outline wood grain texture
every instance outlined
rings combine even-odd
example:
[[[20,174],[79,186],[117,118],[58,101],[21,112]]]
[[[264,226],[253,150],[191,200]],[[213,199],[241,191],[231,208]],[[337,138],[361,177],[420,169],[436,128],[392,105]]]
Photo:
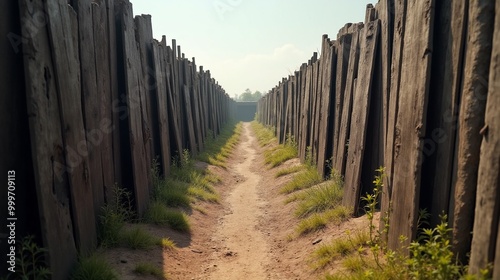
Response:
[[[89,171],[92,176],[90,177],[94,204],[94,214],[97,220],[101,208],[104,204],[104,186],[102,173],[101,150],[101,145],[102,137],[99,136],[99,124],[102,118],[100,109],[101,103],[100,99],[102,92],[99,92],[97,86],[96,50],[103,49],[99,47],[94,48],[93,11],[91,0],[83,0],[81,1],[76,1],[75,9],[78,15],[78,31],[76,35],[78,36],[80,69],[81,77],[81,99],[83,103],[83,112],[87,143]]]
[[[484,125],[485,116],[486,98],[488,91],[488,81],[489,65],[491,58],[491,47],[493,35],[494,11],[494,3],[490,1],[470,1],[468,19],[468,39],[465,46],[466,50],[462,86],[461,101],[458,121],[459,125],[457,147],[456,177],[454,182],[454,210],[453,233],[454,243],[458,244],[457,251],[465,259],[469,249],[467,245],[472,241],[469,233],[473,227],[475,197],[477,189],[480,148],[483,137],[479,132]],[[494,230],[491,235],[496,236]],[[484,232],[485,236],[489,234]]]
[[[142,103],[144,100],[141,96],[144,92],[144,88],[142,82],[141,61],[134,30],[135,28],[131,3],[125,0],[119,2],[118,11],[119,15],[119,32],[121,33],[123,52],[125,84],[127,111],[128,115],[127,119],[129,130],[130,147],[133,182],[133,187],[137,211],[139,216],[143,215],[149,201],[148,171],[146,167],[147,166],[143,132],[143,126]]]
[[[166,53],[166,47],[157,42],[153,43],[153,51],[155,67],[155,79],[156,87],[155,91],[157,104],[159,132],[160,150],[160,160],[161,172],[163,176],[167,176],[170,170],[171,158],[169,127],[167,92],[167,87],[166,72],[167,68]]]
[[[459,142],[459,155],[466,158],[459,158],[458,183],[465,184],[473,184],[464,179],[460,169],[465,167],[463,160],[469,160],[469,168],[473,167],[476,157],[473,153],[475,137],[479,136],[481,142],[479,166],[477,172],[477,193],[475,203],[475,216],[473,230],[472,245],[470,255],[469,270],[470,274],[477,274],[491,262],[498,263],[499,255],[495,245],[498,239],[498,226],[500,222],[500,177],[499,173],[500,167],[500,112],[499,108],[500,104],[500,49],[500,20],[498,16],[494,17],[494,11],[498,14],[500,10],[500,3],[496,2],[496,8],[491,1],[471,1],[469,16],[470,36],[471,50],[466,54],[464,85],[461,110],[460,125],[466,125],[464,132],[470,135],[470,149],[467,154],[463,146]],[[478,116],[482,103],[487,101],[484,116]],[[457,186],[456,194],[463,194],[470,193],[465,188],[459,193],[461,188]],[[495,266],[493,280],[498,278],[499,269]],[[456,210],[459,202],[466,202],[465,198],[456,200]],[[455,211],[455,215],[463,214]],[[476,124],[481,126],[478,131]],[[491,47],[491,54],[487,51]],[[486,67],[489,61],[491,66]],[[488,79],[487,83],[482,79]],[[471,177],[476,174],[469,174]]]
[[[427,104],[430,76],[435,2],[431,0],[423,1],[409,0],[407,8],[412,13],[407,13],[404,37],[404,47],[402,55],[401,82],[402,86],[399,91],[399,106],[395,137],[394,166],[392,196],[392,205],[394,210],[391,214],[388,245],[392,250],[407,246],[416,236],[416,229],[418,216],[422,160],[422,147],[426,129],[426,122]],[[400,241],[401,234],[408,238],[402,245]]]
[[[92,185],[88,159],[88,152],[85,134],[81,99],[80,76],[80,67],[78,57],[78,37],[77,16],[73,9],[63,0],[50,0],[45,3],[45,8],[48,18],[47,27],[48,27],[57,89],[65,152],[66,156],[66,163],[72,168],[68,175],[71,199],[72,213],[77,248],[83,253],[91,252],[97,243],[96,226],[96,221],[94,213]],[[60,40],[60,38],[67,38],[67,40]]]
[[[380,21],[376,20],[366,24],[361,35],[360,53],[357,86],[356,93],[353,98],[353,111],[350,132],[350,136],[344,185],[344,195],[342,204],[350,209],[356,214],[358,210],[361,185],[361,164],[363,160],[365,145],[365,141],[369,111],[373,73],[374,69],[375,59],[379,37]]]
[[[385,172],[384,183],[385,190],[383,190],[381,200],[381,211],[384,215],[390,211],[390,203],[392,194],[393,184],[392,185],[394,166],[393,162],[395,153],[399,147],[395,147],[395,139],[399,133],[396,129],[396,125],[398,113],[400,85],[401,79],[401,73],[405,31],[406,24],[407,4],[407,0],[395,0],[394,5],[394,30],[392,42],[392,50],[390,76],[391,74],[390,87],[390,92],[388,104],[388,114],[386,140],[386,145],[384,159]],[[380,222],[380,229],[385,226],[383,221]]]
[[[95,174],[102,177],[103,189],[104,195],[109,197],[115,182],[115,173],[113,149],[113,131],[118,127],[113,125],[113,98],[111,88],[111,83],[112,79],[110,69],[110,43],[108,29],[107,12],[104,0],[99,3],[92,3],[92,10],[93,25],[94,41],[94,50],[95,54],[97,93],[97,99],[99,104],[100,118],[95,129],[87,132],[90,145],[95,146],[99,146],[101,166],[102,170]],[[99,209],[104,206],[100,204]]]
[[[42,1],[30,1],[24,0],[19,2],[21,17],[30,20],[22,22],[21,28],[23,37],[27,38],[28,42],[22,49],[24,61],[27,107],[31,137],[31,146],[41,229],[43,244],[48,250],[46,257],[51,270],[53,279],[65,279],[78,259],[72,223],[68,176],[64,147],[56,81],[50,46],[50,39],[46,28],[34,33],[26,23],[33,21],[35,16],[45,15],[45,9]]]
[[[354,82],[358,74],[358,67],[360,51],[359,40],[360,33],[364,32],[362,28],[364,24],[357,24],[358,28],[352,34],[349,63],[347,72],[345,92],[344,95],[344,99],[341,116],[337,147],[337,153],[333,160],[333,166],[338,175],[345,175],[345,165],[347,158],[347,152],[352,112],[353,108],[353,100],[355,83]]]

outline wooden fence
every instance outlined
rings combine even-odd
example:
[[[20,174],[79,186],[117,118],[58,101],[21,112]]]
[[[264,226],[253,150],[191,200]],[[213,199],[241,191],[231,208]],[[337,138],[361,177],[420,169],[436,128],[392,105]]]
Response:
[[[386,174],[380,212],[390,214],[389,245],[391,249],[404,248],[416,236],[419,210],[426,207],[432,215],[432,225],[438,224],[440,213],[447,213],[452,232],[452,246],[461,261],[470,263],[470,272],[475,273],[495,261],[494,278],[500,277],[500,232],[499,227],[500,197],[500,98],[500,2],[488,0],[469,1],[435,0],[380,0],[376,6],[367,5],[365,23],[348,24],[339,31],[335,41],[323,35],[320,59],[316,53],[291,76],[285,78],[258,103],[258,120],[264,124],[274,127],[279,141],[283,143],[288,134],[294,137],[298,143],[300,159],[304,160],[309,150],[322,175],[327,174],[332,169],[344,177],[344,204],[358,214],[362,208],[360,197],[371,190],[376,167],[384,166]],[[400,235],[410,238],[401,244]]]
[[[101,207],[113,197],[112,188],[116,184],[131,190],[138,214],[142,215],[146,209],[151,191],[150,173],[153,160],[157,158],[162,176],[168,175],[172,159],[187,149],[193,156],[203,150],[206,137],[215,137],[234,112],[234,103],[207,70],[196,66],[195,59],[188,60],[174,39],[168,46],[164,36],[160,42],[153,39],[150,15],[134,16],[131,3],[127,0],[74,0],[69,5],[67,0],[20,0],[11,2],[2,12],[2,32],[9,41],[8,47],[2,45],[1,112],[6,124],[1,133],[9,138],[2,141],[1,170],[15,170],[17,174],[18,239],[25,232],[40,234],[48,251],[47,255],[54,279],[66,279],[76,261],[78,253],[90,252],[97,244],[96,226]],[[1,242],[2,252],[7,252],[6,242]]]

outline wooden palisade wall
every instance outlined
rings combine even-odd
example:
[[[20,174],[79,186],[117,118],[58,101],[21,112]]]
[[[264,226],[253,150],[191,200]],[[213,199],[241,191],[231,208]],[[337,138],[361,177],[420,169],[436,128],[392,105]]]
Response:
[[[496,262],[494,278],[499,277],[500,243],[499,217],[500,207],[499,177],[500,156],[498,100],[500,68],[498,64],[500,24],[500,1],[491,1],[379,0],[375,7],[367,5],[365,23],[348,24],[339,31],[337,39],[332,41],[325,35],[322,40],[321,57],[316,54],[293,75],[283,80],[258,102],[258,121],[275,128],[279,141],[284,142],[288,133],[297,139],[300,159],[304,160],[308,150],[322,175],[332,171],[344,176],[344,193],[343,204],[358,214],[362,208],[360,197],[371,190],[376,167],[385,166],[386,175],[381,203],[381,214],[390,213],[389,248],[403,250],[416,235],[419,209],[426,208],[432,214],[431,225],[437,224],[441,213],[446,213],[452,230],[453,249],[463,263],[469,262],[466,253],[470,252],[470,271],[476,273],[489,263]],[[409,238],[400,244],[401,234]]]
[[[30,233],[40,235],[44,246],[48,249],[47,260],[53,273],[53,279],[66,279],[79,254],[86,254],[97,246],[97,221],[103,205],[113,197],[112,189],[115,184],[131,190],[137,213],[142,216],[147,206],[151,190],[150,174],[154,158],[159,162],[161,176],[168,176],[172,158],[180,155],[186,149],[194,155],[202,151],[206,137],[216,137],[225,123],[232,117],[234,104],[224,90],[203,67],[197,67],[194,59],[187,59],[174,39],[168,46],[164,36],[160,42],[153,39],[150,15],[134,16],[129,0],[22,0],[7,7],[4,14],[5,24],[1,31],[10,37],[9,46],[2,46],[2,70],[8,70],[2,77],[2,90],[1,94],[6,131],[12,138],[1,147],[8,150],[1,162],[2,170],[16,169],[19,183],[25,185],[19,191],[18,208],[34,209],[19,211],[20,217],[31,217],[38,212],[40,217],[28,227],[19,227],[19,234]]]

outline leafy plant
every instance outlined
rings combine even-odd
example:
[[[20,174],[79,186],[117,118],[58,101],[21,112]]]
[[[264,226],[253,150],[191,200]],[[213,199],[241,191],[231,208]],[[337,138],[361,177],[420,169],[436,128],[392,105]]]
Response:
[[[113,199],[104,206],[100,216],[99,233],[100,231],[99,238],[103,247],[110,246],[117,246],[120,240],[120,233],[126,221],[132,221],[135,214],[132,209],[131,193],[126,190],[115,185],[113,188]]]
[[[12,275],[16,275],[17,279],[27,280],[32,279],[51,279],[51,272],[46,264],[44,259],[44,255],[47,251],[47,249],[38,246],[34,239],[35,238],[33,235],[29,235],[20,240],[20,245],[18,251],[18,257],[16,257],[16,273]]]

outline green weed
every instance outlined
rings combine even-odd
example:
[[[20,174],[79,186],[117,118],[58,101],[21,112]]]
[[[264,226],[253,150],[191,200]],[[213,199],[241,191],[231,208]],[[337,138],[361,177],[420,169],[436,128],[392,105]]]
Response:
[[[15,275],[20,279],[51,279],[51,273],[44,259],[44,255],[47,251],[47,249],[38,246],[34,239],[34,235],[30,235],[25,237],[21,240],[16,259],[16,271]]]

